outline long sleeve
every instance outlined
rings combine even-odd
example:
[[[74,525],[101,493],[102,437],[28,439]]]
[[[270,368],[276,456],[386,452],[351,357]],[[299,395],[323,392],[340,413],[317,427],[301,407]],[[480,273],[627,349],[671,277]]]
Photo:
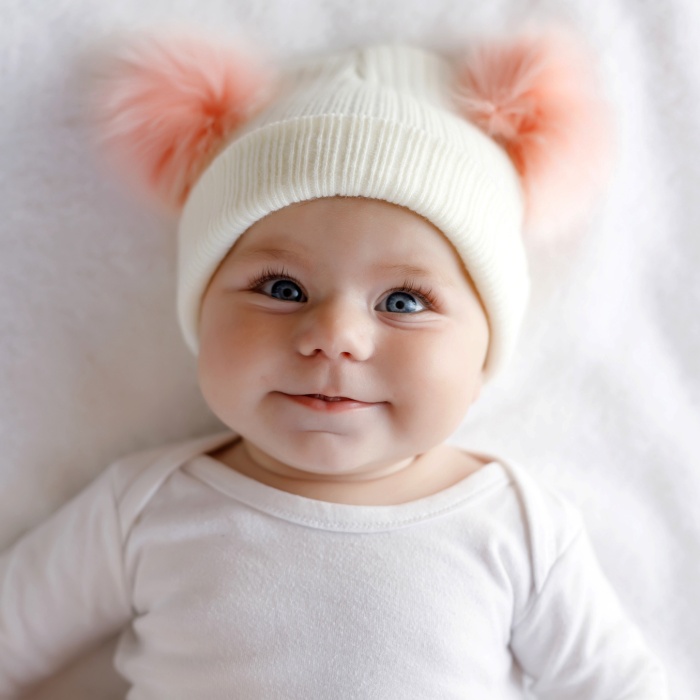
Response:
[[[600,568],[585,530],[581,529],[553,565],[542,587],[513,629],[510,647],[525,672],[533,680],[529,691],[542,700],[667,700],[668,692],[663,668],[647,647],[638,629],[626,616],[615,593]]]
[[[15,545],[0,556],[0,698],[16,698],[27,687],[51,674],[72,658],[122,627],[132,616],[123,569],[121,530],[112,481],[112,470],[108,469],[46,521],[22,537]]]

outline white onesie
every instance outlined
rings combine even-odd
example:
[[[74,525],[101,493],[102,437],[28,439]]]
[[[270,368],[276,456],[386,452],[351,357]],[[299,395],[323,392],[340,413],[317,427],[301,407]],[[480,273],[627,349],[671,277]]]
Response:
[[[323,502],[280,491],[244,476],[204,454],[235,439],[228,432],[136,454],[114,463],[80,494],[0,557],[0,698],[19,698],[23,688],[56,670],[71,658],[123,628],[114,664],[131,685],[128,700],[287,700],[507,700],[534,696],[550,700],[662,700],[668,698],[663,670],[625,614],[597,564],[577,510],[514,463],[499,458],[440,493],[397,506],[361,506]]]

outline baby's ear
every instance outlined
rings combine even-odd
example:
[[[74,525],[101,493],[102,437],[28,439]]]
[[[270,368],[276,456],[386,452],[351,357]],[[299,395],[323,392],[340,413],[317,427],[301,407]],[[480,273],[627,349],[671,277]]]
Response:
[[[129,184],[135,185],[167,209],[177,212],[181,209],[192,186],[234,131],[252,117],[271,97],[275,82],[273,70],[247,47],[229,45],[222,40],[172,29],[169,33],[145,33],[114,39],[95,56],[96,64],[90,71],[87,104],[100,148]]]
[[[463,115],[504,147],[520,176],[525,197],[525,232],[541,237],[557,231],[565,231],[586,212],[602,185],[606,184],[610,164],[611,138],[610,117],[596,86],[592,55],[581,44],[580,40],[562,28],[550,28],[479,46],[456,62],[455,104]]]

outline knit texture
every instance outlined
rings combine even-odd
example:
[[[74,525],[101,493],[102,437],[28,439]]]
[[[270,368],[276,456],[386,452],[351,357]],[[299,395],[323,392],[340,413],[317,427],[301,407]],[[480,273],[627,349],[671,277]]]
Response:
[[[489,379],[510,357],[526,304],[529,286],[525,254],[521,238],[523,202],[518,176],[504,150],[458,114],[453,103],[453,69],[447,59],[419,48],[400,45],[379,45],[308,59],[291,67],[281,81],[277,100],[243,127],[207,169],[192,190],[180,220],[178,314],[185,340],[193,353],[198,351],[198,323],[201,298],[212,275],[235,241],[257,220],[290,204],[321,197],[343,196],[379,199],[406,207],[427,219],[446,235],[462,258],[485,306],[491,334],[485,374]]]

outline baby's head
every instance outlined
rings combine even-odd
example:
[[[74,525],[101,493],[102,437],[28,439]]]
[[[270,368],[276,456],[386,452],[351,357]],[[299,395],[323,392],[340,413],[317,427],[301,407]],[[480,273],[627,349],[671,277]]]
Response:
[[[566,45],[546,37],[488,46],[466,63],[415,47],[391,44],[352,49],[297,62],[273,81],[265,69],[205,42],[146,42],[123,63],[120,85],[105,98],[113,145],[153,194],[180,209],[178,315],[186,342],[199,357],[200,378],[206,400],[225,423],[248,437],[279,430],[280,451],[295,452],[304,464],[323,451],[324,441],[352,443],[360,453],[422,450],[441,441],[455,429],[484,382],[500,370],[511,355],[525,308],[529,287],[522,233],[524,222],[544,223],[575,212],[587,175],[600,175],[593,166],[601,143],[597,113],[586,109],[588,92]],[[330,423],[318,434],[310,426],[296,445],[282,444],[286,423],[308,420]]]
[[[435,54],[409,45],[370,46],[315,58],[287,70],[271,101],[239,129],[188,192],[180,222],[178,315],[189,348],[197,353],[202,295],[219,264],[241,235],[261,219],[288,206],[332,197],[363,198],[395,205],[390,211],[407,210],[435,227],[451,243],[477,289],[489,319],[490,337],[484,374],[491,378],[511,355],[528,294],[528,278],[522,236],[524,200],[519,174],[504,149],[458,111],[449,61]]]
[[[312,200],[280,208],[257,222],[238,240],[213,277],[202,300],[199,331],[199,378],[204,397],[220,419],[255,445],[264,445],[266,454],[297,469],[341,471],[376,468],[424,452],[445,440],[457,427],[481,388],[489,339],[488,322],[477,293],[452,245],[433,224],[405,208],[376,199],[331,197]]]

